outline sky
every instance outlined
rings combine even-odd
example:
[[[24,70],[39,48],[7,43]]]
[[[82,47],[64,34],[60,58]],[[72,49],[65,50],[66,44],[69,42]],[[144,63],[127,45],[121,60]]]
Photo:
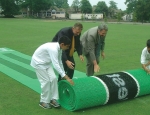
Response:
[[[111,0],[117,3],[116,6],[117,4],[118,9],[125,10],[126,10],[126,5],[123,3],[127,0]],[[89,1],[93,7],[93,5],[98,5],[96,4],[100,1],[105,1],[105,2],[109,8],[109,1],[112,1],[110,0],[89,0]],[[71,6],[73,1],[74,0],[68,0],[69,5]],[[80,1],[82,0],[78,0]]]

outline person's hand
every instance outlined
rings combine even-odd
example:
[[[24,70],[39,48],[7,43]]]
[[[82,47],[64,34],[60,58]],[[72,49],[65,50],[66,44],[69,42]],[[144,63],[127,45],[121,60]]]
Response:
[[[150,75],[150,70],[145,70],[147,71],[147,75]]]
[[[74,83],[72,79],[68,78],[66,80],[72,85],[74,85]]]
[[[70,79],[66,74],[63,79],[67,80],[71,85],[74,85],[74,83],[72,79]]]
[[[150,65],[150,60],[147,64],[147,66]]]
[[[95,73],[100,71],[100,67],[98,65],[94,65],[94,71]]]
[[[105,53],[102,51],[101,55],[104,60],[105,58]]]
[[[84,58],[81,54],[79,57],[82,62],[84,61]]]
[[[74,63],[70,62],[72,61],[67,60],[66,63],[68,67],[68,68],[73,69],[74,69]]]

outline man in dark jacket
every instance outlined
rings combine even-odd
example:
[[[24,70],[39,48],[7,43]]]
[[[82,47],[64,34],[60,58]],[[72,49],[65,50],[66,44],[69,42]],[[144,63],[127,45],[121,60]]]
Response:
[[[75,23],[73,27],[67,27],[63,28],[56,33],[56,34],[52,40],[52,42],[58,42],[59,40],[62,36],[66,36],[71,40],[71,44],[68,50],[63,51],[62,56],[62,60],[64,68],[65,71],[68,76],[72,79],[74,74],[75,62],[73,56],[73,54],[76,50],[81,61],[85,60],[84,59],[82,55],[82,47],[80,43],[80,38],[81,32],[83,28],[82,24],[80,23]],[[61,79],[60,75],[58,81],[62,80]]]

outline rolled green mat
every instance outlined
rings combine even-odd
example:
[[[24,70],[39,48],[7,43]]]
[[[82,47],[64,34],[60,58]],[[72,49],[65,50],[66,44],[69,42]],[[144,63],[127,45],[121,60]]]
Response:
[[[63,80],[59,82],[59,101],[62,107],[63,107],[68,110],[73,111],[81,109],[86,108],[103,104],[106,102],[106,98],[107,98],[105,89],[103,85],[98,82],[100,81],[96,79],[98,78],[88,77],[82,77],[84,78],[73,79],[75,85],[73,86],[69,84],[66,80]],[[100,87],[102,88],[99,88]]]
[[[59,82],[59,97],[60,97],[59,101],[62,107],[68,110],[73,111],[85,108],[101,105],[123,101],[129,99],[135,98],[135,97],[144,95],[149,94],[150,94],[150,75],[148,76],[145,72],[144,70],[140,69],[138,70],[133,70],[121,72],[106,74],[88,77],[79,78],[77,79],[73,79],[73,80],[75,84],[74,86],[71,86],[67,81],[63,80]]]
[[[139,91],[139,94],[136,96],[142,96],[143,95],[150,94],[150,75],[146,73],[143,69],[138,69],[134,70],[128,70],[127,72],[131,74],[131,75],[135,77],[135,78],[138,82],[139,84],[139,89],[140,87]]]

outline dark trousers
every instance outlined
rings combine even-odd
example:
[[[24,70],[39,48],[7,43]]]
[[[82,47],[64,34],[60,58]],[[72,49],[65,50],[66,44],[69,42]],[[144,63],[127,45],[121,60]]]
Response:
[[[74,69],[70,69],[65,62],[63,62],[63,66],[66,74],[67,74],[70,79],[72,79],[74,74],[75,64],[75,62],[73,56],[72,57],[68,57],[68,60],[72,62],[73,64],[74,62]],[[61,76],[59,75],[58,81],[62,80],[61,79]]]

